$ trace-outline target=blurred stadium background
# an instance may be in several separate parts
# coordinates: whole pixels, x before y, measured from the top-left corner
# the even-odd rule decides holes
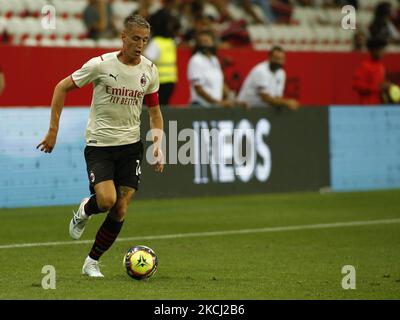
[[[178,81],[168,107],[163,107],[167,130],[169,121],[178,120],[178,131],[184,128],[205,125],[211,126],[213,121],[231,121],[234,129],[244,119],[249,119],[251,127],[256,128],[258,122],[265,117],[271,127],[270,132],[263,132],[263,139],[271,150],[271,160],[255,160],[268,168],[264,161],[271,161],[273,169],[267,179],[260,182],[253,172],[245,183],[231,170],[226,181],[205,167],[200,169],[212,178],[208,183],[202,183],[197,166],[172,166],[170,179],[178,172],[187,172],[184,179],[173,188],[149,188],[156,176],[144,181],[143,196],[179,196],[211,193],[212,187],[223,192],[304,191],[330,188],[352,190],[400,187],[399,140],[399,109],[392,105],[376,108],[357,108],[359,101],[352,84],[355,70],[367,56],[365,45],[376,9],[382,1],[269,1],[274,17],[268,17],[262,7],[263,2],[214,0],[216,1],[170,1],[180,21],[180,28],[176,30]],[[5,89],[0,97],[1,129],[0,163],[2,167],[0,190],[0,207],[63,204],[75,203],[86,188],[84,165],[81,154],[84,146],[82,139],[92,92],[90,86],[70,93],[67,99],[56,153],[49,157],[40,154],[33,149],[47,128],[50,102],[55,84],[77,69],[91,57],[118,49],[121,44],[118,35],[125,17],[133,12],[140,13],[150,20],[165,4],[158,0],[128,1],[106,1],[110,7],[110,17],[115,25],[114,33],[100,38],[91,34],[84,24],[85,9],[90,3],[84,0],[0,0],[1,67],[6,81]],[[190,93],[187,77],[187,65],[193,45],[193,35],[201,29],[212,29],[219,39],[219,57],[226,81],[233,91],[238,92],[245,77],[253,66],[267,58],[268,49],[273,45],[281,45],[287,53],[285,69],[287,74],[285,96],[297,99],[304,107],[298,112],[254,108],[246,112],[239,110],[196,110],[188,107]],[[396,34],[387,36],[389,44],[383,60],[387,78],[393,83],[400,83],[400,46]],[[341,21],[346,13],[342,13],[343,4],[356,5],[356,29],[343,29]],[[389,0],[392,14],[389,21],[394,26],[398,25],[399,2]],[[364,34],[356,49],[354,43],[356,33]],[[253,188],[240,188],[243,183],[254,184]],[[297,170],[299,163],[303,168],[303,176]],[[44,28],[49,22],[54,22],[53,28]],[[33,188],[35,192],[16,192]],[[292,154],[291,161],[284,153]],[[333,106],[354,106],[344,108]]]
[[[178,81],[169,106],[163,106],[167,137],[170,132],[169,121],[177,121],[177,130],[219,127],[229,131],[241,126],[254,128],[255,136],[247,137],[252,145],[251,162],[245,166],[169,165],[163,176],[155,175],[147,163],[143,170],[143,181],[139,197],[144,204],[139,205],[139,223],[145,226],[143,233],[134,226],[122,236],[180,233],[179,222],[184,221],[185,231],[236,229],[269,225],[299,224],[342,221],[398,218],[400,178],[400,105],[361,106],[352,85],[354,71],[368,55],[365,45],[379,0],[339,1],[269,1],[274,15],[272,20],[263,10],[262,1],[251,3],[251,11],[247,1],[177,1],[181,27],[175,38],[178,49]],[[62,116],[57,146],[51,155],[42,154],[35,149],[48,128],[52,92],[57,82],[77,69],[91,57],[118,49],[121,45],[119,37],[91,38],[82,17],[88,0],[0,0],[0,66],[5,78],[5,88],[0,98],[0,208],[10,226],[22,228],[15,235],[2,223],[1,250],[7,250],[9,244],[68,240],[62,228],[66,228],[70,209],[88,193],[85,165],[83,157],[84,133],[92,91],[90,86],[69,93]],[[244,110],[201,109],[189,107],[189,84],[187,78],[187,66],[193,45],[193,34],[202,28],[212,28],[220,40],[218,53],[227,83],[237,94],[245,77],[253,66],[267,58],[268,50],[274,45],[281,45],[287,53],[285,96],[299,100],[303,107],[298,112],[261,107]],[[331,191],[369,191],[354,196],[337,194],[330,201],[319,195],[291,195],[274,198],[242,198],[232,221],[223,227],[230,219],[230,210],[235,213],[235,197],[216,198],[214,207],[200,200],[186,201],[169,223],[166,216],[157,216],[150,226],[145,214],[154,214],[149,198],[174,198],[198,196],[230,196],[240,194],[302,192],[324,193]],[[345,263],[354,256],[360,265],[371,258],[356,245],[372,235],[387,234],[387,242],[376,240],[379,278],[385,267],[400,278],[399,270],[392,262],[399,258],[398,226],[369,228],[370,233],[349,239],[356,244],[337,263]],[[123,19],[130,13],[137,12],[149,18],[163,6],[163,1],[135,1],[115,0],[110,2],[116,29],[121,30]],[[393,83],[400,84],[400,41],[394,32],[383,59],[387,77]],[[394,298],[399,282],[393,282],[383,294],[375,287],[365,287],[364,295],[350,297]],[[34,231],[41,229],[41,219],[51,217],[54,210],[62,218],[63,224],[47,234]],[[356,29],[343,29],[341,23],[344,16],[342,9],[347,4],[356,5]],[[272,296],[276,298],[296,297],[317,298],[321,296],[294,286],[288,294],[280,293]],[[195,295],[175,295],[162,291],[161,298],[207,298],[207,289],[190,288]],[[227,285],[230,297],[267,298],[271,295],[248,293]],[[392,25],[398,28],[400,24],[400,8],[398,0],[391,0]],[[4,289],[2,298],[29,296],[32,292],[14,284],[22,293],[6,294],[10,284],[3,281]],[[73,259],[63,246],[63,256],[56,256],[71,274],[63,279],[74,278],[68,267]],[[187,208],[193,208],[190,218],[196,221],[195,212],[210,218],[198,224],[187,220]],[[322,236],[311,237],[303,243],[305,247],[321,239],[323,246],[332,244]],[[169,248],[155,241],[149,244],[158,247],[165,262]],[[328,290],[326,297],[343,298],[343,294],[322,287],[316,290]],[[214,243],[208,245],[194,241],[189,244],[219,250]],[[167,276],[160,271],[166,290],[172,290]],[[275,211],[273,220],[269,220],[268,201],[275,203],[270,209]],[[43,29],[43,21],[55,22],[55,28]],[[109,256],[118,260],[124,249],[120,243],[118,252]],[[242,213],[260,212],[247,222]],[[179,252],[191,250],[172,245],[179,260]],[[342,240],[341,249],[347,247],[346,234],[339,234]],[[31,248],[49,259],[44,248]],[[210,280],[211,274],[199,272],[201,279]],[[222,215],[212,225],[213,211]],[[159,210],[178,203],[165,201]],[[17,254],[11,253],[9,261],[19,262]],[[115,293],[120,289],[121,281],[115,278]],[[146,113],[143,119],[145,136],[148,121]],[[255,247],[265,240],[253,238]],[[243,244],[239,243],[229,248],[233,252]],[[223,298],[224,294],[216,289],[216,298]],[[94,225],[88,232],[87,239],[96,230]],[[174,272],[173,266],[166,264],[167,272]],[[155,298],[150,289],[144,297]],[[315,210],[312,217],[304,214],[308,210]],[[285,208],[280,207],[279,201],[289,203]],[[285,239],[281,241],[299,241],[296,237]],[[60,223],[52,216],[51,223],[55,225]],[[24,277],[36,277],[27,271]],[[312,259],[323,259],[318,253]],[[158,221],[166,227],[154,226]],[[368,281],[374,283],[372,272]],[[42,261],[34,261],[38,268]],[[325,210],[331,213],[323,218]],[[370,212],[363,217],[364,209]]]

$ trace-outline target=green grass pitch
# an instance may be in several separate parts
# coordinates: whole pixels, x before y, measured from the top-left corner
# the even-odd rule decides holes
[[[91,242],[77,243],[69,239],[68,228],[72,210],[77,206],[12,209],[0,209],[0,299],[296,299],[400,299],[400,190],[388,191],[349,193],[302,193],[159,200],[137,200],[132,203],[118,242],[102,258],[101,268],[105,279],[91,279],[80,274],[82,264],[91,246]],[[154,277],[146,281],[136,281],[129,278],[122,267],[122,258],[127,248],[138,244],[148,245],[155,250],[159,259],[159,268]],[[56,290],[44,290],[41,285],[43,265],[54,265],[56,272]],[[344,275],[341,271],[344,265],[353,265],[356,271],[356,289],[344,290],[341,285]],[[105,215],[92,218],[81,240],[92,240]],[[7,247],[7,245],[58,242],[54,245],[22,247]],[[367,222],[385,219],[398,219],[391,222]],[[345,224],[354,221],[363,221],[360,225]]]

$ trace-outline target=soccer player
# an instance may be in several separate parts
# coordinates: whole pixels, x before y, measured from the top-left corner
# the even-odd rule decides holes
[[[66,95],[71,90],[93,83],[94,91],[86,133],[85,158],[92,197],[83,199],[77,211],[70,222],[69,235],[74,239],[80,238],[88,221],[93,215],[103,212],[109,212],[98,231],[93,245],[82,269],[82,273],[92,277],[103,277],[98,262],[103,253],[109,249],[119,234],[130,202],[138,187],[141,171],[140,167],[143,155],[143,145],[140,139],[140,117],[143,99],[148,107],[153,140],[153,154],[156,160],[155,171],[161,173],[164,167],[161,146],[163,120],[158,100],[159,79],[156,65],[141,55],[150,36],[150,24],[140,15],[131,15],[126,18],[121,36],[123,45],[120,51],[105,54],[91,59],[78,70],[57,84],[52,100],[50,126],[47,134],[37,147],[46,153],[52,152],[56,143],[60,117]]]

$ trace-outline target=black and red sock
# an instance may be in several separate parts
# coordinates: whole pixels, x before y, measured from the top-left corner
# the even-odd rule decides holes
[[[102,254],[109,249],[114,242],[120,232],[124,221],[115,221],[108,215],[98,231],[96,235],[95,241],[93,245],[89,254],[90,257],[95,260],[99,260]]]
[[[85,204],[84,209],[86,215],[89,216],[93,214],[96,214],[101,213],[106,211],[102,210],[98,207],[96,195],[92,195],[87,203]]]

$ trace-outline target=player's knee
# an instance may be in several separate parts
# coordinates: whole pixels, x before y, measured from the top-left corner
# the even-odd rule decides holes
[[[125,206],[117,206],[115,209],[110,212],[110,214],[114,220],[119,221],[123,221],[125,218],[127,211],[127,207]]]
[[[108,211],[115,205],[116,201],[116,197],[110,196],[105,196],[98,199],[98,205],[100,209],[104,211]]]

